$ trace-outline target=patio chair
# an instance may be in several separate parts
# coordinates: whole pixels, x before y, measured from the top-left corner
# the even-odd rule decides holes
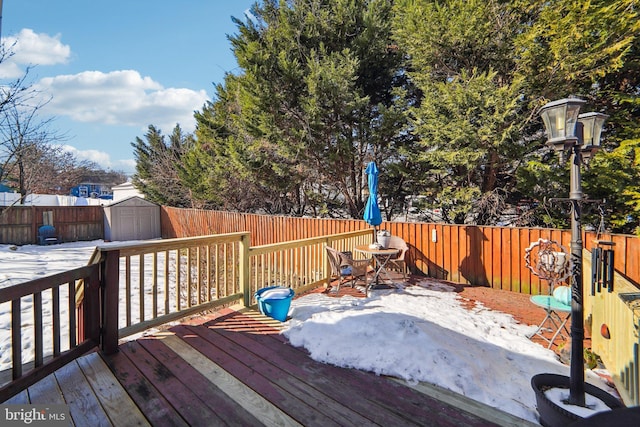
[[[44,225],[39,227],[38,232],[38,245],[48,245],[58,243],[58,239],[55,227],[51,225]]]
[[[372,263],[372,259],[354,260],[350,252],[341,252],[331,247],[326,246],[327,255],[331,268],[331,278],[338,278],[338,283],[336,293],[338,293],[342,284],[351,282],[351,287],[353,287],[358,279],[362,280],[367,286],[367,274]]]
[[[566,286],[561,286],[554,291],[552,295],[535,295],[530,297],[530,301],[534,304],[544,309],[546,313],[545,317],[536,330],[530,337],[537,335],[548,343],[547,348],[551,348],[554,344],[555,340],[559,337],[565,340],[569,338],[570,333],[566,325],[571,316],[570,293],[570,288]],[[560,293],[557,291],[568,291],[570,298],[565,297],[559,298]],[[544,335],[545,330],[552,334],[551,339]]]
[[[407,265],[405,258],[407,252],[409,248],[407,244],[403,239],[398,236],[390,236],[388,248],[399,249],[398,253],[390,258],[387,265],[387,269],[391,269],[399,271],[403,274],[403,280],[407,281],[406,280]]]

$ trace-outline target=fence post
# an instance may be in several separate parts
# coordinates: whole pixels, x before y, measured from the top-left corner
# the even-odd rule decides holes
[[[38,231],[37,220],[37,210],[36,206],[32,205],[31,205],[30,209],[31,221],[31,240],[32,244],[37,244],[38,242],[37,229]],[[22,202],[24,203],[24,199]]]
[[[102,290],[102,330],[101,345],[102,351],[106,354],[112,354],[118,351],[119,321],[119,266],[120,250],[106,251],[106,256],[101,264],[102,268],[101,280]]]
[[[249,307],[251,299],[250,290],[251,292],[250,280],[249,249],[251,245],[251,237],[250,233],[242,234],[239,244],[239,271],[240,289],[243,294],[243,302],[245,307]]]

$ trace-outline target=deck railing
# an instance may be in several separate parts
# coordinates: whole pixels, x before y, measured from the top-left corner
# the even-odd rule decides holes
[[[220,235],[112,245],[96,248],[104,260],[104,338],[103,349],[109,353],[117,349],[117,340],[192,314],[239,302],[248,306],[256,303],[253,295],[257,290],[268,286],[279,285],[291,286],[297,293],[314,287],[328,279],[327,261],[323,245],[329,244],[342,250],[371,240],[371,230],[367,230],[275,244],[252,247],[249,233],[229,233]]]
[[[11,370],[0,373],[0,402],[38,381],[99,344],[100,336],[99,297],[100,299],[99,261],[87,266],[0,289],[0,307],[8,305],[10,310],[3,308],[2,312],[10,312],[10,352],[1,357],[11,357]],[[82,309],[78,309],[76,302],[76,290],[82,290],[84,296]],[[29,334],[33,340],[33,345],[26,345],[22,338]],[[29,306],[31,310],[23,310]]]
[[[243,259],[250,244],[250,234],[241,232],[209,236],[148,241],[143,243],[126,243],[96,247],[104,260],[103,291],[104,306],[103,323],[103,350],[109,353],[117,350],[118,340],[186,316],[242,300],[244,284],[240,282],[242,264],[247,262]]]
[[[372,230],[361,230],[361,231],[341,233],[327,236],[296,240],[288,242],[251,247],[248,254],[249,260],[249,291],[245,296],[245,306],[256,304],[253,294],[258,290],[269,286],[283,285],[292,287],[296,292],[303,292],[316,287],[329,280],[330,270],[325,249],[327,245],[342,251],[351,249],[360,244],[371,243],[372,237]]]

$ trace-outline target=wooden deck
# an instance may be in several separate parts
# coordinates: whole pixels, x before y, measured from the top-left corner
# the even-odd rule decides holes
[[[279,323],[264,317],[255,311],[226,309],[217,313],[183,322],[158,333],[121,344],[118,353],[108,357],[95,352],[74,361],[5,403],[42,404],[66,403],[75,426],[203,426],[226,425],[251,426],[411,426],[526,426],[530,423],[443,389],[425,384],[409,386],[404,382],[362,371],[341,368],[313,361],[303,349],[290,346],[278,332]]]

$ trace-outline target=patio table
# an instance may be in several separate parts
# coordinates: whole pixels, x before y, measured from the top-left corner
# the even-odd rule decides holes
[[[375,261],[374,276],[370,279],[368,287],[369,289],[379,286],[381,276],[386,276],[386,279],[393,284],[385,267],[391,258],[399,253],[399,249],[392,248],[386,249],[371,248],[369,245],[359,245],[354,248],[357,251],[366,255],[372,256]]]

